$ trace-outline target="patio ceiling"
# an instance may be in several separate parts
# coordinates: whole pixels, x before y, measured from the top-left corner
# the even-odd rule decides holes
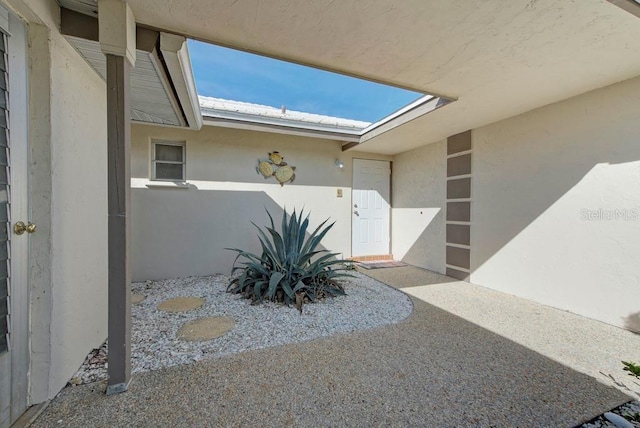
[[[281,0],[222,0],[214,2],[206,0],[128,0],[139,24],[205,41],[366,78],[423,92],[442,95],[457,101],[384,132],[364,136],[357,150],[394,154],[436,141],[456,133],[481,126],[598,88],[640,75],[640,19],[606,0],[406,0],[400,1],[378,0],[323,0],[303,1]],[[91,13],[97,2],[91,0],[62,0],[63,6]]]
[[[136,64],[131,70],[131,120],[137,122],[199,129],[203,123],[201,116],[185,39],[181,36],[169,35],[139,27],[137,34]],[[98,74],[106,81],[106,58],[102,51],[98,38],[98,21],[89,9],[78,8],[84,13],[61,8],[61,32]],[[185,55],[186,59],[177,57]]]
[[[136,55],[136,67],[131,70],[131,120],[145,123],[179,126],[184,126],[184,121],[181,110],[172,93],[169,86],[161,76],[161,72],[152,54],[138,49]],[[106,82],[106,59],[97,41],[92,41],[71,36],[67,36],[70,42]]]

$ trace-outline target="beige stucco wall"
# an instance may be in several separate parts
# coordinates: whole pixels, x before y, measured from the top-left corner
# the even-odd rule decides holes
[[[38,229],[31,244],[39,247],[32,252],[30,281],[31,301],[31,336],[30,403],[34,404],[55,396],[78,368],[89,351],[103,342],[107,334],[107,214],[106,107],[106,89],[102,80],[59,33],[59,17],[56,3],[45,0],[15,0],[10,5],[29,23],[30,51],[30,85],[41,90],[30,92],[31,113],[29,142],[32,155],[30,166],[30,195],[32,218],[38,219]]]
[[[481,128],[473,130],[472,227],[472,282],[640,332],[640,150],[640,78],[636,78]]]
[[[276,219],[280,218],[284,207],[288,210],[305,208],[311,215],[311,225],[315,227],[328,218],[337,223],[323,241],[325,247],[346,257],[351,255],[351,202],[352,158],[358,158],[390,160],[389,157],[353,152],[342,152],[340,142],[303,137],[206,126],[199,131],[141,125],[133,125],[132,131],[132,280],[166,278],[230,272],[235,255],[224,247],[234,247],[259,252],[258,236],[250,221],[262,226],[269,220],[263,208],[268,209]],[[187,189],[148,188],[151,139],[186,141],[186,157]],[[279,151],[289,164],[297,167],[295,182],[281,187],[273,178],[266,180],[255,172],[258,158],[266,158],[270,151]],[[345,163],[345,168],[340,170],[334,165],[337,158]],[[337,197],[338,188],[343,190],[343,198]]]
[[[393,157],[392,188],[392,253],[396,259],[441,273],[445,273],[445,240],[446,236],[445,221],[446,191],[446,141],[440,141]]]

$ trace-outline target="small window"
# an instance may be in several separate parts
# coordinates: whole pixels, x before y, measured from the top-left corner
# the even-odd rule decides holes
[[[180,181],[186,181],[185,166],[185,142],[152,142],[152,180]]]

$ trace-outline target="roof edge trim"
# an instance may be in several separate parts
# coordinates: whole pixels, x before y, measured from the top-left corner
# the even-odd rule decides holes
[[[289,120],[243,113],[203,108],[203,113],[205,120],[212,118],[232,120],[247,123],[252,123],[275,126],[333,133],[335,134],[346,135],[359,138],[362,130],[357,129],[347,128],[325,124],[309,122]]]
[[[203,124],[203,118],[200,106],[187,43],[184,37],[166,33],[160,33],[160,49],[168,71],[174,86],[175,90],[188,124],[189,128],[197,130],[201,128]]]
[[[347,142],[359,142],[360,136],[356,135],[320,129],[312,129],[307,126],[294,126],[285,124],[269,123],[265,121],[261,123],[253,120],[246,120],[230,118],[209,116],[205,116],[203,124],[206,126],[211,126],[264,132],[307,137]]]

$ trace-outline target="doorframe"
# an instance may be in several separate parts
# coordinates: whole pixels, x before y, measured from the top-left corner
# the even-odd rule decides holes
[[[389,211],[388,225],[389,241],[388,255],[392,255],[393,241],[392,225],[393,209],[392,201],[393,193],[393,184],[392,180],[393,170],[393,161],[390,159],[374,159],[368,158],[352,157],[351,162],[351,200],[349,206],[351,210],[350,219],[351,220],[350,249],[352,258],[364,257],[366,256],[354,256],[353,252],[354,248],[353,238],[354,234],[353,228],[354,226],[354,206],[353,208],[354,201],[353,197],[355,173],[355,169],[354,165],[356,160],[369,161],[375,161],[388,162],[389,166]]]
[[[10,188],[10,220],[9,224],[10,260],[10,339],[11,377],[10,423],[16,421],[28,407],[29,380],[28,375],[30,361],[29,348],[29,312],[30,308],[29,291],[29,233],[18,237],[13,232],[13,224],[18,221],[28,222],[29,218],[29,166],[28,129],[29,119],[28,98],[29,100],[27,26],[17,15],[2,4],[3,15],[7,17],[7,39],[9,112]]]

